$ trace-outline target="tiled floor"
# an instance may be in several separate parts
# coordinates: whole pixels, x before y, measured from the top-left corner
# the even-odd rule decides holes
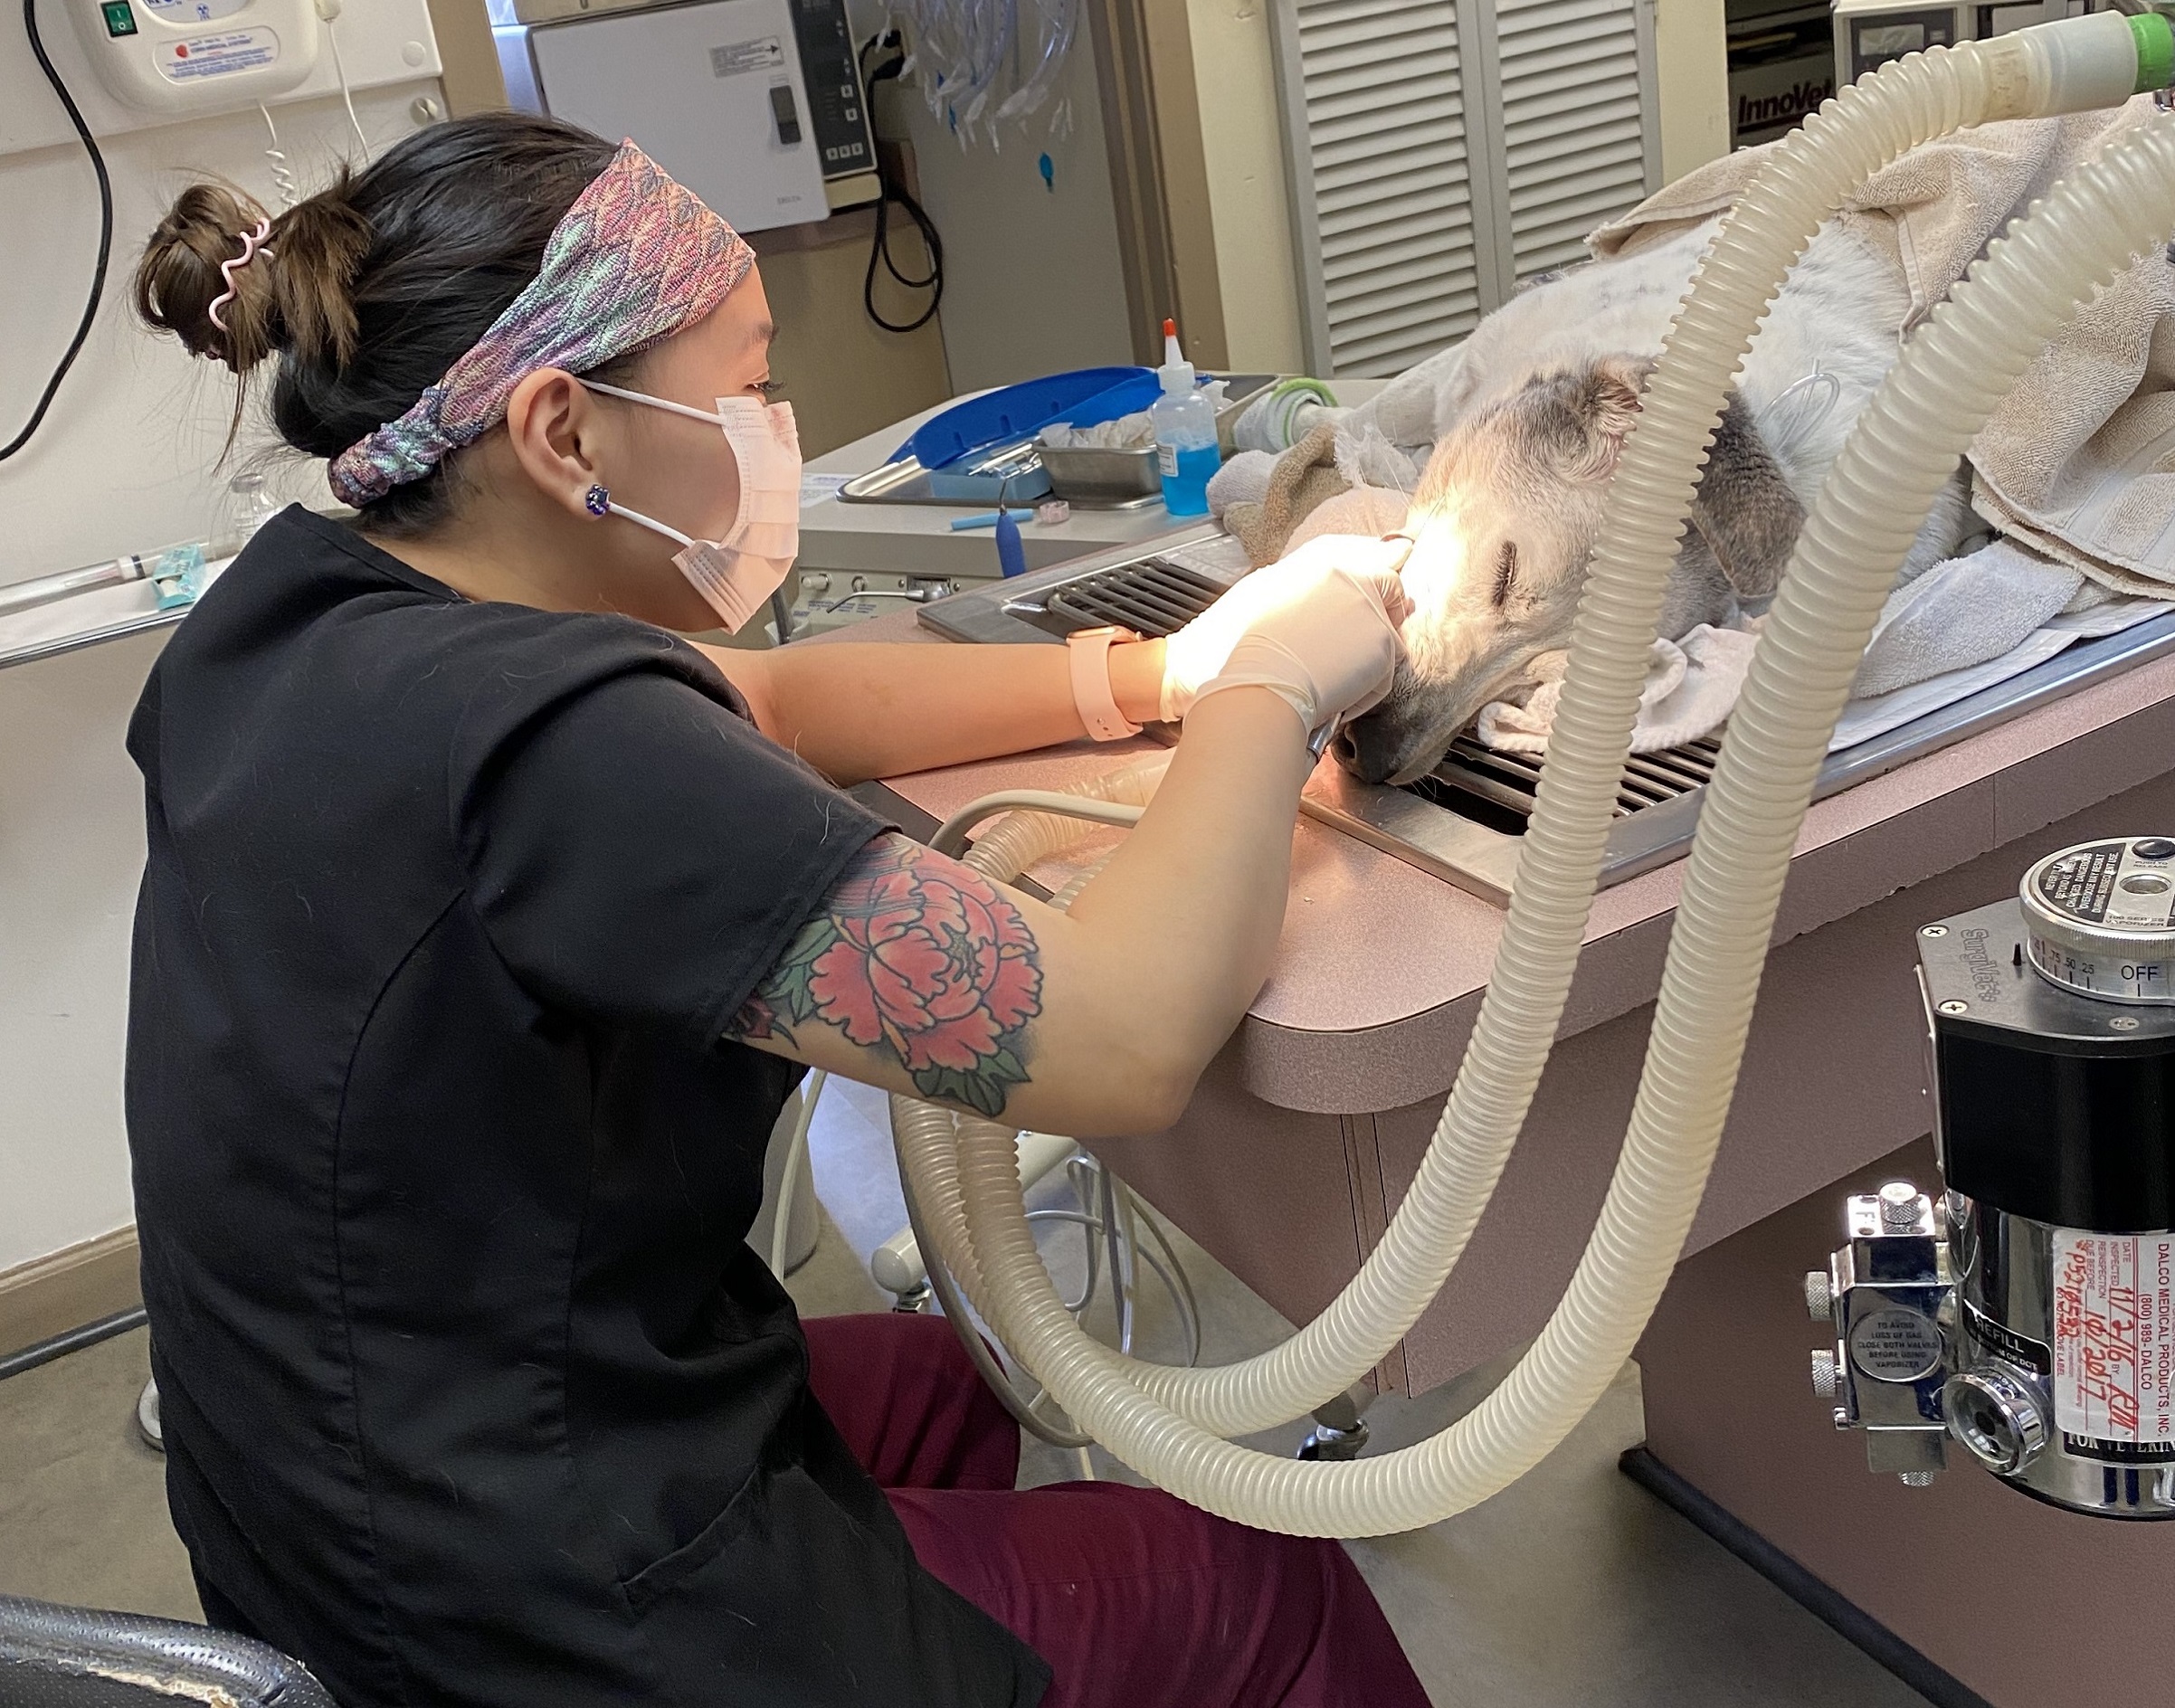
[[[1424,1532],[1354,1545],[1353,1551],[1439,1708],[1925,1708],[1924,1701],[1619,1475],[1615,1457],[1640,1437],[1637,1371],[1629,1368],[1598,1408],[1553,1456],[1513,1488],[1474,1512]],[[196,1611],[185,1559],[165,1515],[159,1460],[136,1440],[131,1411],[147,1371],[140,1331],[0,1383],[0,1591],[191,1618]],[[903,1222],[879,1101],[853,1087],[827,1101],[815,1124],[813,1166],[827,1215],[817,1251],[790,1284],[805,1314],[882,1308],[888,1301],[866,1277],[865,1254]],[[1220,1362],[1258,1349],[1287,1330],[1277,1316],[1180,1235],[1175,1240],[1201,1303],[1206,1359]],[[1494,1372],[1483,1371],[1415,1401],[1382,1400],[1369,1415],[1376,1452],[1420,1439],[1478,1400]],[[1151,1286],[1143,1300],[1140,1350],[1147,1356],[1173,1357],[1180,1341],[1172,1312]],[[1036,1445],[1026,1457],[1026,1481],[1078,1476],[1077,1457]],[[1288,1453],[1301,1431],[1294,1425],[1256,1444]],[[1125,1475],[1097,1450],[1097,1476]],[[1067,1251],[1052,1253],[1062,1286]]]

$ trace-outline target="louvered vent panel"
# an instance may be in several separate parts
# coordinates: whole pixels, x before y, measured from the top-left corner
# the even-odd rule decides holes
[[[1392,375],[1463,336],[1479,317],[1480,296],[1476,269],[1460,46],[1454,0],[1302,0],[1295,6],[1297,69],[1304,104],[1302,157],[1310,172],[1332,372],[1357,375]]]
[[[1634,206],[1648,192],[1645,135],[1635,0],[1496,0],[1505,166],[1515,274],[1521,280],[1585,259],[1584,238],[1597,224]]]

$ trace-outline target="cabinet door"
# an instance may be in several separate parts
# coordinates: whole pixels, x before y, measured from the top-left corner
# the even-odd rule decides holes
[[[1467,108],[1465,33],[1457,0],[1278,0],[1280,74],[1309,365],[1315,374],[1391,375],[1468,332],[1484,308],[1477,268]]]
[[[1585,234],[1638,204],[1658,184],[1658,133],[1653,110],[1650,43],[1642,41],[1649,12],[1638,0],[1495,0],[1495,102],[1480,101],[1490,133],[1500,137],[1500,179],[1510,241],[1498,251],[1511,275],[1508,287],[1586,258]]]
[[[1458,340],[1524,280],[1582,258],[1585,232],[1639,201],[1659,180],[1649,0],[1275,0],[1278,70],[1309,366],[1318,375],[1391,375]]]

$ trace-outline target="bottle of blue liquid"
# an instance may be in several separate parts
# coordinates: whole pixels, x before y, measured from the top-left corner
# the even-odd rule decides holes
[[[1194,367],[1182,356],[1174,320],[1164,320],[1165,362],[1158,371],[1163,393],[1150,410],[1165,507],[1173,516],[1201,516],[1210,513],[1206,488],[1220,463],[1214,406],[1196,387]]]

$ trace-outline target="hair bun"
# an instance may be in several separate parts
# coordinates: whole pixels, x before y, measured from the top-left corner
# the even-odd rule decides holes
[[[273,243],[278,255],[274,274],[281,327],[280,346],[303,362],[339,368],[354,356],[358,322],[351,289],[374,237],[371,223],[348,198],[349,176],[345,168],[331,187],[290,209],[273,224]]]
[[[183,192],[154,232],[135,277],[137,311],[149,326],[174,333],[194,355],[217,359],[242,375],[275,352],[290,349],[305,360],[341,362],[352,354],[357,322],[348,289],[372,240],[369,223],[347,199],[348,177],[344,171],[333,185],[270,222],[270,237],[260,248],[250,242],[268,217],[257,202],[225,185],[200,183]]]
[[[231,289],[225,267],[245,253],[244,234],[254,232],[266,214],[256,203],[224,186],[202,183],[185,190],[154,232],[135,277],[137,312],[152,327],[174,332],[192,354],[221,360],[237,373],[243,373],[273,350],[274,293],[265,270],[258,264],[233,268],[233,300],[220,305],[220,323],[211,319],[212,306]]]
[[[332,459],[414,406],[536,278],[553,233],[578,197],[617,155],[613,143],[556,119],[494,111],[426,126],[271,221],[269,239],[243,262],[244,241],[266,217],[262,207],[230,185],[201,183],[180,195],[151,236],[133,280],[136,311],[152,329],[175,334],[192,353],[223,361],[240,376],[228,445],[239,432],[256,365],[273,356],[266,423],[289,448],[308,457]],[[371,530],[385,537],[414,537],[452,514],[452,458],[365,507]]]

